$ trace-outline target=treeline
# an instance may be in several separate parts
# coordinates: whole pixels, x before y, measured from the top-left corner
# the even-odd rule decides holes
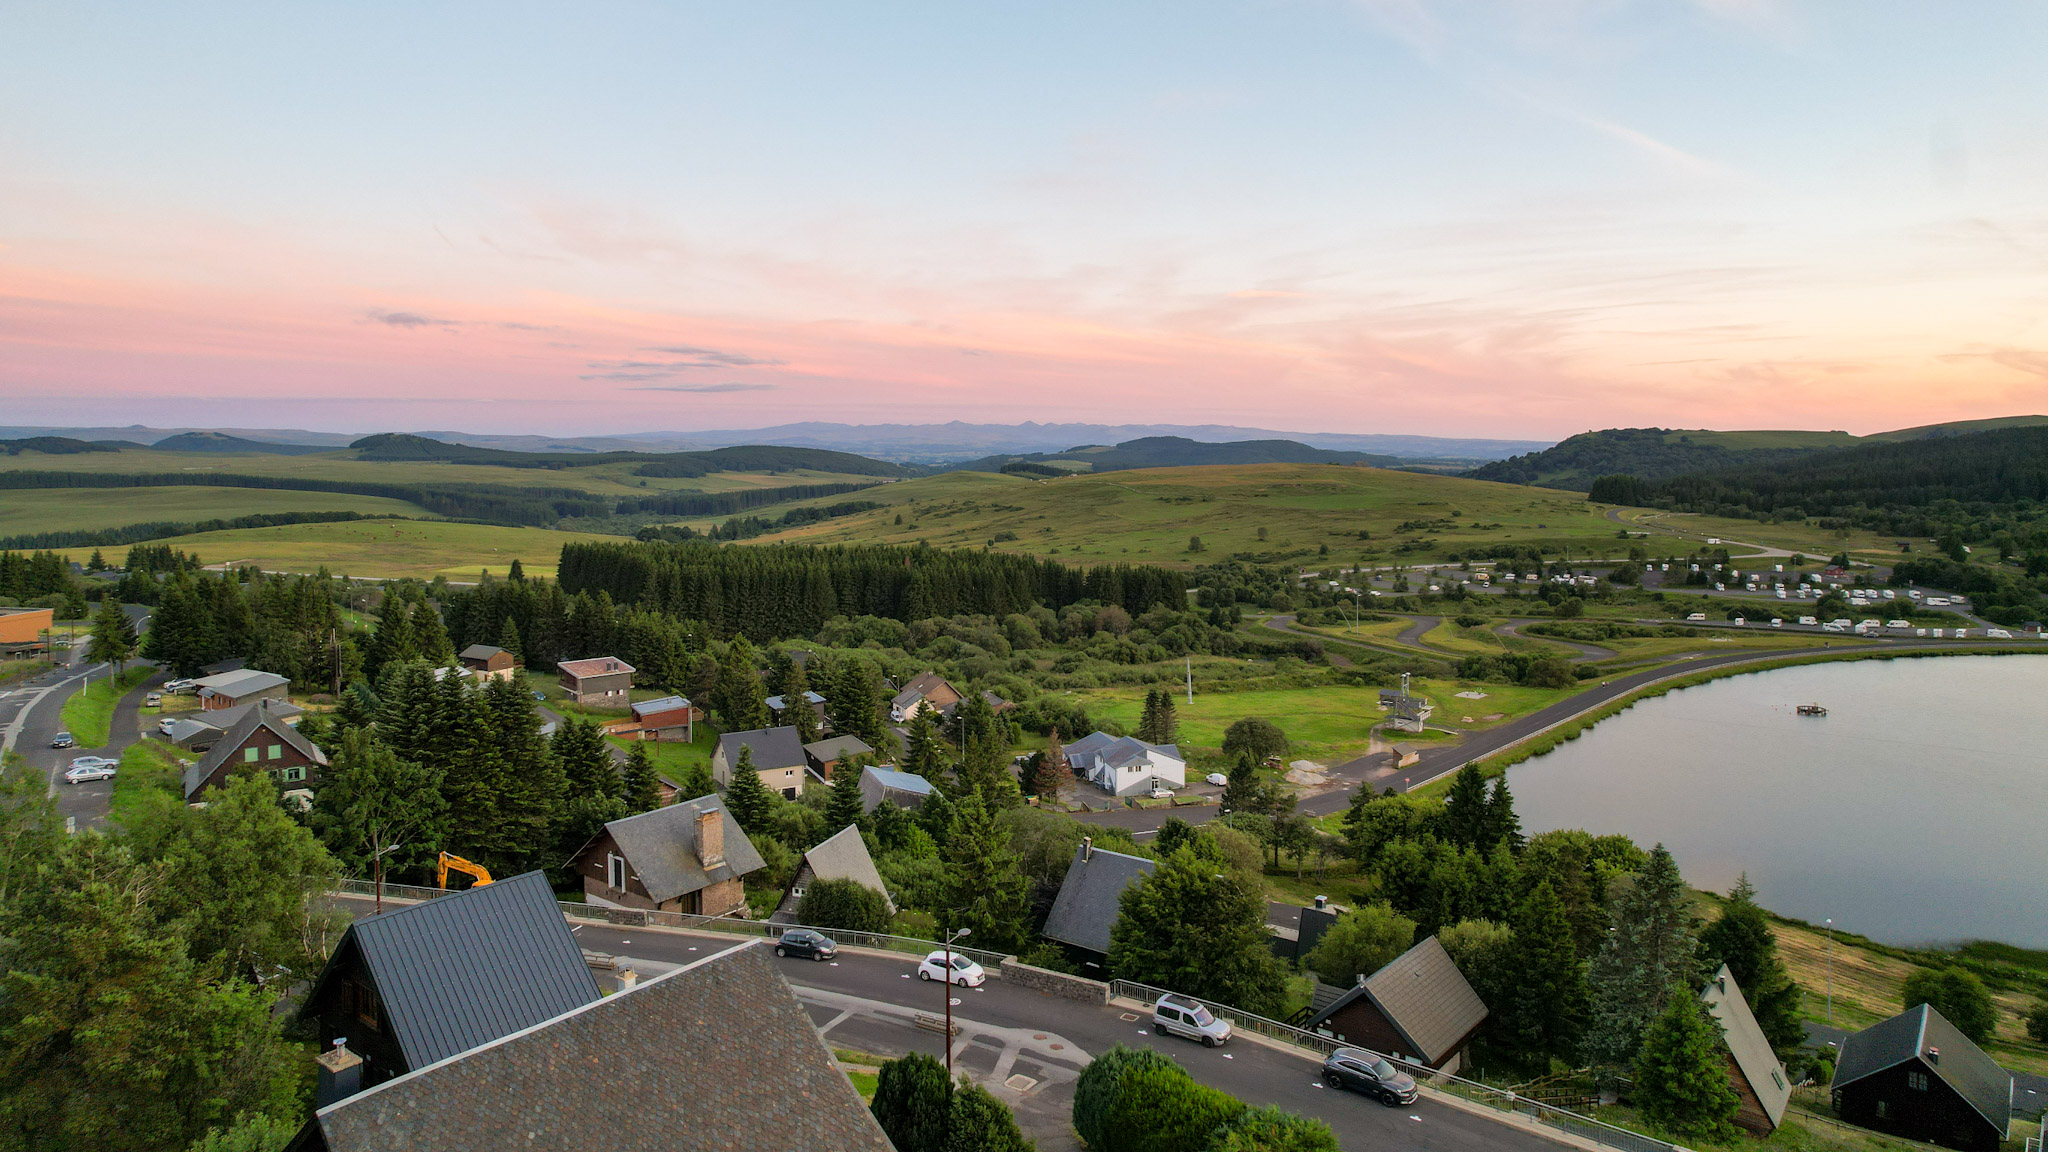
[[[636,542],[564,545],[557,575],[563,592],[605,593],[616,604],[641,607],[679,618],[703,621],[722,636],[741,632],[759,639],[815,634],[833,616],[874,616],[904,621],[966,614],[1002,616],[1041,604],[1056,609],[1085,600],[1118,607],[1135,616],[1160,603],[1179,609],[1186,603],[1186,583],[1179,573],[1148,566],[1114,565],[1084,569],[1014,555],[878,546],[818,548],[790,545],[741,549],[697,543]]]
[[[203,486],[341,493],[409,501],[437,515],[511,525],[545,526],[566,517],[611,515],[612,501],[577,489],[473,484],[434,485],[194,472],[121,474],[23,470],[0,472],[0,489],[43,489]]]
[[[701,537],[715,541],[732,541],[753,538],[791,528],[856,514],[886,506],[878,501],[849,501],[831,505],[790,509],[779,517],[761,517],[731,518],[701,534],[691,527],[671,525],[649,526],[636,533],[636,538],[642,541],[683,542]]]
[[[1601,476],[1625,474],[1653,480],[1691,473],[1738,467],[1766,467],[1815,453],[1814,447],[1734,448],[1718,441],[1715,433],[1704,433],[1705,439],[1696,441],[1689,432],[1656,428],[1628,428],[1593,431],[1575,435],[1543,451],[1492,462],[1462,475],[1472,479],[1580,490]]]
[[[861,490],[875,485],[861,482],[837,482],[831,483],[737,490],[715,493],[683,492],[620,500],[614,512],[620,516],[644,513],[678,516],[722,515],[791,501],[837,495]]]
[[[363,661],[351,634],[344,628],[336,602],[339,582],[327,576],[267,575],[251,567],[235,573],[174,572],[162,583],[141,653],[186,677],[199,675],[203,667],[232,656],[247,657],[250,666],[285,676],[302,690],[325,691],[360,676]]]
[[[0,549],[32,549],[116,546],[150,540],[217,531],[299,524],[342,522],[377,519],[408,519],[393,514],[367,514],[351,511],[254,514],[240,517],[193,522],[165,521],[143,522],[107,529],[33,533],[0,538]]]
[[[0,449],[10,456],[17,455],[24,451],[32,451],[54,455],[62,455],[102,452],[116,452],[120,449],[114,445],[83,441],[71,437],[36,436],[18,439],[0,440]]]
[[[721,472],[780,472],[800,469],[844,474],[895,477],[911,474],[904,467],[852,454],[820,449],[774,446],[739,446],[706,451],[656,454],[635,451],[538,453],[451,443],[409,434],[377,434],[350,444],[362,460],[391,461],[442,461],[450,463],[555,470],[644,461],[634,474],[647,477],[690,478]]]

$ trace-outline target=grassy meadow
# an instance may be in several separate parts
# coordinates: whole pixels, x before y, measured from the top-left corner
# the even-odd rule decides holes
[[[107,489],[32,489],[0,490],[0,534],[9,535],[116,528],[140,522],[163,521],[194,522],[259,514],[302,512],[353,512],[413,517],[427,515],[423,509],[407,501],[351,494],[190,486]]]
[[[271,571],[312,572],[324,567],[336,575],[383,578],[444,576],[457,581],[474,580],[482,569],[502,577],[515,558],[531,576],[553,577],[563,543],[621,539],[617,537],[539,529],[424,520],[420,521],[367,521],[293,525],[203,533],[172,538],[165,542],[199,556],[206,564],[252,564]],[[58,550],[71,559],[82,561],[91,555],[92,547]]]

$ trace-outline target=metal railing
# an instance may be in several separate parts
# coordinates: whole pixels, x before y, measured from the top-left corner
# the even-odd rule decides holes
[[[1411,1075],[1418,1083],[1500,1111],[1519,1113],[1551,1127],[1626,1152],[1687,1152],[1682,1146],[1619,1127],[1569,1110],[1526,1098],[1509,1091],[1433,1070],[1429,1067],[1382,1053],[1375,1053]],[[1216,1015],[1231,1022],[1233,1029],[1242,1029],[1326,1056],[1340,1047],[1370,1052],[1368,1048],[1212,1002],[1201,1001]],[[1112,980],[1111,995],[1146,1002],[1167,994],[1167,990],[1126,980]]]
[[[940,942],[900,936],[727,917],[692,915],[666,911],[614,908],[588,903],[557,901],[565,917],[631,927],[652,926],[772,939],[795,927],[817,932],[843,946],[921,955],[946,947]],[[387,901],[420,902],[454,894],[457,890],[385,883],[382,894]],[[993,973],[1008,954],[954,944],[952,952],[967,957]],[[344,878],[335,882],[334,893],[358,897],[374,897],[376,889],[371,882]]]

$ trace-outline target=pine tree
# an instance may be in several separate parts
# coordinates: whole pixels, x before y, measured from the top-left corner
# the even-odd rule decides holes
[[[108,565],[99,549],[95,548],[85,566],[85,570],[89,573],[96,573],[108,570]]]
[[[1037,766],[1033,783],[1033,792],[1043,800],[1056,801],[1064,788],[1073,782],[1074,777],[1056,726],[1051,731],[1049,743]]]
[[[1156,692],[1158,699],[1155,709],[1151,737],[1141,737],[1149,743],[1165,745],[1174,744],[1177,740],[1178,721],[1176,708],[1171,691],[1162,688]]]
[[[833,690],[828,694],[834,730],[837,735],[856,735],[878,750],[893,746],[887,731],[882,709],[882,701],[871,666],[863,659],[847,658],[840,661],[833,682]]]
[[[1712,970],[1725,963],[1741,989],[1759,1026],[1773,1047],[1781,1053],[1790,1053],[1804,1042],[1804,1029],[1798,1015],[1801,991],[1792,983],[1777,952],[1777,943],[1766,913],[1754,901],[1755,890],[1744,873],[1731,893],[1718,918],[1700,933],[1700,946],[1705,968]]]
[[[1441,826],[1443,838],[1450,842],[1469,847],[1480,846],[1484,835],[1488,817],[1488,802],[1486,780],[1476,762],[1469,762],[1456,773],[1444,805]]]
[[[622,795],[630,815],[650,811],[659,806],[659,795],[655,769],[646,750],[645,741],[635,741],[629,750],[622,774]],[[758,786],[758,777],[754,777]]]
[[[414,605],[412,612],[412,627],[417,639],[418,653],[421,658],[438,665],[450,663],[455,658],[455,651],[440,612],[432,603],[423,599]]]
[[[110,594],[103,597],[100,608],[94,618],[93,629],[87,652],[88,661],[111,664],[115,675],[119,674],[124,663],[135,655],[137,637],[132,624],[114,596]]]
[[[833,833],[860,822],[863,814],[863,798],[861,792],[861,779],[863,772],[863,762],[859,757],[849,756],[839,761],[834,768],[830,783],[830,795],[825,812],[827,830]]]
[[[498,634],[496,646],[503,649],[519,661],[524,661],[524,650],[518,628],[512,616],[506,615]]]
[[[1229,772],[1225,789],[1220,799],[1220,807],[1231,812],[1253,812],[1260,804],[1260,783],[1257,777],[1256,763],[1251,752],[1241,752]]]
[[[1691,1141],[1721,1141],[1735,1138],[1734,1119],[1741,1101],[1729,1082],[1721,1027],[1687,984],[1667,988],[1665,1007],[1649,1026],[1634,1063],[1634,1101],[1644,1119],[1667,1134]]]
[[[1524,844],[1518,817],[1515,813],[1506,775],[1495,777],[1487,800],[1480,847],[1485,848],[1503,844],[1512,852],[1519,852]]]
[[[1021,943],[1026,927],[1028,878],[1021,873],[1018,860],[1000,823],[978,796],[969,794],[954,805],[944,855],[949,866],[947,907],[939,917],[942,929],[971,928],[973,946],[998,951],[1012,948]]]
[[[1692,988],[1698,976],[1696,925],[1691,901],[1672,855],[1659,843],[1632,882],[1614,902],[1614,929],[1593,961],[1590,982],[1596,993],[1587,1036],[1587,1052],[1597,1061],[1623,1066],[1632,1060],[1646,1028],[1662,1012],[1673,987]]]
[[[1519,996],[1502,1010],[1502,1027],[1513,1047],[1527,1058],[1545,1065],[1550,1058],[1568,1056],[1573,1050],[1584,1009],[1585,979],[1563,908],[1547,881],[1539,883],[1517,910],[1507,964]]]
[[[777,690],[784,702],[782,722],[797,728],[800,742],[808,744],[819,739],[820,734],[817,716],[806,697],[810,690],[805,669],[786,649],[776,654]]]
[[[488,739],[505,770],[503,790],[497,802],[504,825],[501,834],[515,849],[507,849],[521,858],[539,849],[562,816],[568,793],[568,781],[547,740],[540,732],[541,722],[522,676],[511,679],[492,678],[482,689],[482,711]]]
[[[1163,743],[1156,734],[1160,725],[1160,691],[1156,688],[1147,690],[1138,726],[1135,734],[1137,739],[1150,743]]]
[[[520,582],[525,579],[522,562],[517,558],[513,558],[508,572],[507,579],[512,582]]]
[[[214,645],[211,613],[189,577],[179,573],[166,584],[160,604],[152,614],[151,625],[142,647],[142,654],[183,677],[197,676],[205,665],[212,662]]]
[[[623,787],[618,771],[614,768],[610,748],[596,724],[580,717],[569,716],[562,721],[551,739],[551,749],[567,780],[569,797],[574,798],[620,796]]]
[[[742,745],[736,763],[731,766],[731,775],[725,793],[726,807],[744,831],[751,835],[770,832],[779,798],[762,783],[755,768],[750,747]]]
[[[904,763],[905,770],[936,783],[943,783],[947,777],[946,755],[936,722],[930,709],[921,709],[911,721]]]
[[[725,659],[721,662],[719,683],[715,692],[714,702],[727,731],[750,731],[768,728],[772,722],[765,700],[765,693],[755,666],[755,651],[743,636],[737,636],[728,647]]]

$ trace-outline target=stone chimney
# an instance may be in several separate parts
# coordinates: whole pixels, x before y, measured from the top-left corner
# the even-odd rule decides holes
[[[630,968],[623,968],[617,972],[615,979],[617,991],[623,992],[634,988],[637,984],[639,978],[637,972]]]
[[[333,1048],[317,1057],[318,1075],[316,1094],[316,1109],[355,1095],[361,1088],[363,1060],[347,1048],[342,1040],[336,1040]]]
[[[708,871],[725,863],[722,816],[720,811],[714,809],[697,812],[696,821],[696,839],[697,851],[702,867]]]
[[[1085,861],[1092,861],[1092,837],[1084,836],[1082,846],[1082,859]]]

